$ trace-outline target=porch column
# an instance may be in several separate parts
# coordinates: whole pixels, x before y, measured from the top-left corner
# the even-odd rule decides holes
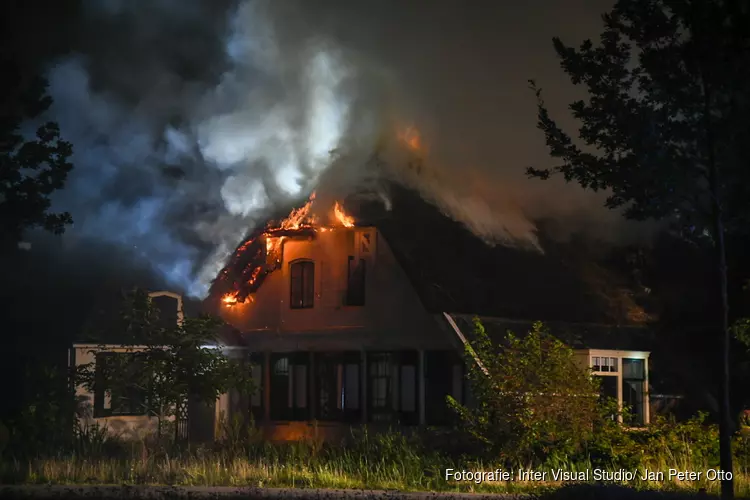
[[[647,355],[644,360],[644,388],[643,392],[644,416],[644,425],[648,425],[650,422],[650,402],[649,379],[649,359],[650,355]]]
[[[418,373],[419,388],[418,393],[419,423],[421,425],[425,425],[426,421],[426,411],[425,404],[426,400],[425,389],[425,351],[421,349],[419,350]]]
[[[317,413],[317,402],[316,391],[317,385],[316,380],[315,361],[315,353],[311,351],[309,354],[309,380],[308,387],[310,395],[309,400],[309,420],[315,420]]]
[[[622,365],[625,358],[619,357],[618,360],[617,382],[617,396],[618,408],[619,412],[617,418],[619,423],[623,424],[623,417],[621,413],[624,407],[623,396],[623,378],[622,373],[623,369]]]
[[[262,378],[263,382],[263,419],[264,423],[270,423],[270,407],[271,399],[270,395],[271,381],[271,353],[266,350],[263,354],[264,359],[263,364],[263,374]]]
[[[368,408],[369,404],[368,393],[368,380],[367,351],[363,350],[361,352],[361,382],[362,392],[360,401],[361,407],[361,420],[364,425],[368,422]]]

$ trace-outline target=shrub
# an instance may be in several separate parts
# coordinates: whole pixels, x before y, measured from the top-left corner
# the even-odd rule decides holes
[[[501,347],[492,343],[479,319],[475,318],[474,338],[466,348],[465,355],[470,389],[477,402],[470,406],[461,405],[454,399],[448,396],[448,404],[457,412],[464,430],[486,445],[490,458],[510,466],[538,464],[551,457],[558,461],[579,453],[586,442],[590,440],[599,417],[598,384],[575,358],[573,350],[551,335],[542,323],[537,322],[526,336],[519,337],[508,331]]]

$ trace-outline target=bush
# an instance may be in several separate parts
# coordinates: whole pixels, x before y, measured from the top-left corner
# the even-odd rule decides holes
[[[542,323],[537,322],[526,336],[518,337],[511,332],[507,333],[502,346],[494,345],[478,318],[474,318],[474,338],[466,348],[465,357],[470,390],[478,403],[466,407],[448,396],[448,403],[458,414],[463,430],[487,446],[488,459],[499,462],[508,467],[538,465],[551,457],[554,461],[567,460],[570,456],[578,454],[590,439],[600,415],[598,401],[599,387],[597,382],[579,362],[571,348],[549,334]]]

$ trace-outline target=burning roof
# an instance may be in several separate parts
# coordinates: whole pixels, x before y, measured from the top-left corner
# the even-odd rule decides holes
[[[266,276],[279,268],[282,262],[284,242],[289,238],[302,237],[314,237],[316,233],[328,231],[335,227],[352,227],[356,224],[354,218],[346,213],[341,202],[335,201],[330,209],[325,211],[325,222],[319,214],[318,206],[313,206],[316,202],[316,195],[314,191],[307,201],[300,207],[293,209],[286,218],[276,221],[269,221],[265,226],[251,234],[244,243],[237,248],[226,266],[222,269],[212,287],[211,296],[220,296],[223,303],[228,306],[248,300],[253,300],[252,295],[262,284]]]
[[[643,323],[633,316],[628,305],[607,295],[605,288],[611,284],[611,273],[592,284],[590,269],[581,266],[574,248],[545,239],[545,254],[515,248],[488,245],[460,223],[443,214],[437,206],[425,200],[415,191],[393,183],[387,185],[389,202],[386,207],[377,197],[356,195],[346,199],[356,214],[356,225],[375,226],[387,242],[427,309],[432,312],[446,311],[517,319],[618,324]],[[277,222],[271,222],[255,232],[239,247],[214,283],[211,295],[228,305],[253,299],[253,295],[268,274],[278,269],[281,263],[284,241],[290,238],[309,238],[336,227],[351,227],[355,225],[355,217],[346,213],[340,202],[320,206],[314,195],[304,205],[291,211],[289,216]]]

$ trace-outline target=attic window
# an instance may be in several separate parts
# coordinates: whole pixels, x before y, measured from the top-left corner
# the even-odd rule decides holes
[[[348,283],[346,297],[346,305],[351,306],[365,306],[365,289],[366,263],[365,259],[359,259],[357,262],[353,256],[349,256],[348,261]]]
[[[601,372],[614,373],[618,372],[618,359],[614,357],[605,357],[594,356],[592,359],[592,367],[593,371],[597,372]]]
[[[290,282],[290,307],[294,309],[311,308],[314,306],[314,263],[310,261],[299,261],[291,263],[290,269],[291,279]]]

